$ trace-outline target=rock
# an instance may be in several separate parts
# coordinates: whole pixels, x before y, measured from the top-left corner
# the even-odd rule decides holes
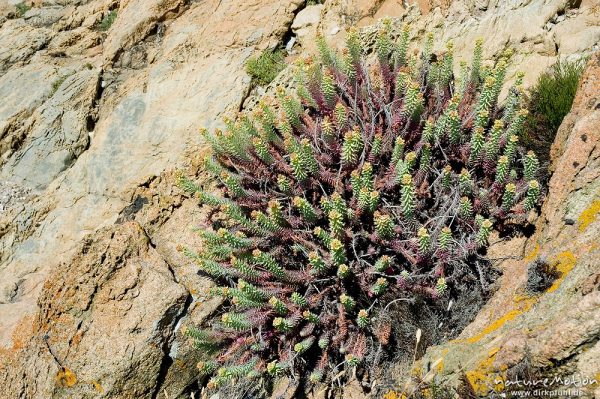
[[[325,6],[321,4],[308,6],[299,12],[296,16],[291,26],[292,30],[296,35],[302,44],[302,37],[310,36],[314,37],[316,34],[316,29],[321,19],[321,15],[324,7]]]
[[[600,26],[594,25],[595,16],[589,10],[589,15],[584,11],[579,15],[566,19],[564,14],[557,19],[557,24],[552,31],[556,37],[556,43],[561,53],[567,54],[571,54],[584,51],[600,41]]]
[[[115,21],[108,31],[108,35],[104,43],[103,55],[106,62],[109,63],[115,60],[116,56],[122,51],[143,40],[156,25],[159,20],[164,19],[166,15],[174,11],[182,5],[182,0],[132,0],[125,3],[118,9]]]
[[[35,77],[30,75],[30,84],[46,89],[42,94],[51,96],[26,119],[27,109],[21,110],[18,128],[8,132],[8,139],[11,139],[12,151],[5,164],[0,175],[6,179],[17,179],[38,191],[42,190],[60,174],[70,166],[88,146],[88,131],[93,129],[93,124],[95,120],[94,105],[98,89],[98,70],[89,70],[80,66],[80,70],[70,68],[57,71],[55,77],[48,79],[46,75],[36,71]],[[6,82],[7,86],[4,90],[19,90],[23,76],[17,76],[17,82],[11,81]],[[3,78],[0,82],[0,92],[5,81]],[[23,97],[27,98],[29,93],[23,92]],[[47,88],[51,84],[49,94]],[[33,89],[30,93],[37,93]]]
[[[41,7],[42,8],[35,7],[26,12],[24,16],[25,21],[29,24],[35,27],[51,27],[55,23],[64,17],[68,12],[73,10],[73,7],[51,6]]]
[[[257,50],[274,47],[285,36],[301,0],[252,2],[212,1],[196,3],[166,2],[121,2],[116,21],[105,34],[93,28],[111,4],[96,0],[84,4],[64,5],[64,15],[51,26],[38,28],[23,19],[0,22],[0,92],[4,98],[0,108],[1,176],[36,192],[21,201],[13,201],[0,215],[0,377],[5,395],[35,397],[95,397],[102,391],[105,397],[152,397],[157,389],[178,395],[195,383],[197,354],[180,330],[183,326],[200,323],[218,303],[208,302],[202,292],[209,283],[195,274],[195,266],[175,251],[176,244],[193,242],[193,233],[188,228],[196,202],[184,199],[179,191],[169,196],[175,178],[164,171],[185,167],[196,156],[200,126],[215,127],[223,115],[236,113],[249,90],[250,80],[244,69],[245,60]],[[118,281],[97,282],[94,275],[72,271],[85,255],[80,243],[107,243],[114,232],[120,244],[137,250],[123,250],[119,274],[128,288],[118,287]],[[91,303],[91,309],[73,315],[57,293],[60,285],[87,287],[88,283],[124,296],[98,305],[99,313],[94,312],[99,293],[85,289],[76,300]],[[89,323],[97,338],[98,348],[84,337],[80,349],[71,348],[78,322]],[[156,301],[141,322],[125,311],[129,308],[142,313],[141,303]],[[45,332],[50,330],[53,350],[62,366],[44,349]],[[49,309],[56,309],[60,318],[52,326],[48,318]],[[170,266],[175,274],[163,281],[157,276]],[[106,342],[101,332],[119,342]],[[147,232],[132,233],[142,225]],[[173,318],[184,307],[186,314]]]
[[[0,213],[7,211],[10,208],[16,205],[16,204],[25,202],[29,196],[30,190],[23,186],[13,183],[4,181],[0,181]]]
[[[13,346],[7,356],[9,360],[0,378],[4,387],[3,394],[9,397],[111,397],[132,397],[149,398],[153,396],[165,369],[172,361],[169,357],[172,331],[187,310],[189,293],[177,284],[168,265],[155,250],[137,222],[129,222],[123,225],[107,228],[84,240],[77,254],[72,261],[54,270],[45,283],[39,301],[39,310],[34,319],[29,338],[23,333],[22,344],[27,346],[22,352]]]
[[[35,28],[29,25],[22,19],[7,20],[1,25],[0,34],[0,75],[5,73],[13,64],[25,64],[36,52],[44,47],[48,42],[52,34],[52,30],[45,28]]]
[[[297,40],[295,36],[292,36],[288,42],[287,42],[285,46],[285,50],[289,53],[291,53],[294,45],[295,44]]]
[[[49,52],[56,56],[63,56],[73,57],[79,54],[85,54],[102,42],[102,36],[100,32],[83,27],[78,27],[74,29],[58,32],[52,39],[48,45]]]
[[[600,232],[600,137],[597,127],[600,122],[600,109],[596,109],[600,101],[600,55],[595,54],[589,62],[581,81],[571,113],[564,120],[554,146],[555,170],[549,184],[549,192],[537,224],[536,232],[525,244],[525,252],[516,259],[502,264],[504,271],[500,288],[471,325],[464,330],[457,340],[429,349],[419,364],[424,365],[438,358],[444,358],[443,370],[438,370],[438,381],[457,384],[464,372],[476,394],[486,397],[494,388],[496,379],[504,380],[524,363],[529,364],[531,376],[557,375],[563,378],[574,376],[591,379],[596,378],[600,367],[596,344],[600,331],[600,291],[590,287],[597,287]],[[540,296],[531,296],[524,291],[527,275],[527,264],[538,258],[545,259],[560,272],[560,277]],[[499,255],[521,252],[506,249],[493,251]],[[565,215],[577,222],[570,225],[564,223]],[[590,394],[594,386],[583,387]]]
[[[130,207],[124,208],[116,223],[124,223],[133,220],[140,224],[149,237],[156,250],[170,267],[178,284],[190,293],[190,302],[186,313],[181,318],[173,336],[173,341],[170,347],[170,356],[174,361],[166,371],[161,390],[171,397],[178,397],[191,386],[195,384],[198,377],[196,365],[200,359],[201,353],[193,347],[193,342],[183,334],[186,327],[197,327],[212,313],[220,303],[220,298],[207,298],[205,291],[213,283],[208,279],[197,274],[197,266],[175,249],[182,244],[197,249],[202,245],[199,236],[192,230],[201,226],[206,216],[195,200],[187,198],[173,184],[176,176],[172,173],[165,173],[159,177],[153,178],[138,187],[132,195],[135,199]],[[201,151],[191,158],[199,165],[202,160]]]
[[[56,68],[50,65],[42,65],[38,66],[30,65],[20,68],[12,69],[0,77],[0,94],[3,100],[0,106],[0,156],[4,159],[8,158],[15,147],[19,147],[19,142],[23,140],[22,126],[38,107],[42,105],[50,95],[52,88],[52,81],[58,79],[56,75]],[[13,96],[16,91],[19,95]]]

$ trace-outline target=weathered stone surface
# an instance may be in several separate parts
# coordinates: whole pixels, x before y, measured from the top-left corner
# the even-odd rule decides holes
[[[0,104],[0,156],[4,159],[11,155],[12,151],[23,140],[22,126],[27,118],[49,97],[52,90],[52,82],[56,77],[56,69],[50,65],[43,65],[39,66],[28,66],[13,69],[0,77],[0,94],[4,100]],[[22,95],[16,96],[12,94],[18,90],[22,90]]]
[[[117,18],[109,31],[108,35],[104,42],[104,57],[108,64],[115,59],[119,52],[143,40],[156,25],[159,20],[163,19],[170,13],[174,12],[183,5],[183,1],[179,0],[131,0],[127,1],[123,1],[117,11]]]
[[[5,73],[8,68],[14,64],[20,65],[24,63],[47,44],[52,34],[52,30],[45,28],[36,28],[28,24],[22,19],[9,20],[3,23],[0,30],[0,74]]]
[[[39,310],[34,319],[30,340],[21,336],[24,351],[13,347],[7,354],[8,362],[3,365],[5,371],[1,375],[4,397],[152,397],[168,352],[172,332],[187,306],[188,292],[177,283],[171,270],[154,248],[138,223],[129,221],[123,225],[107,228],[84,240],[78,254],[68,263],[56,269],[45,282],[38,302]]]
[[[23,182],[33,189],[42,190],[73,163],[89,144],[88,129],[93,128],[94,114],[94,105],[99,88],[99,71],[86,69],[78,70],[74,67],[60,70],[51,78],[38,72],[37,78],[18,76],[16,82],[10,82],[4,90],[16,90],[20,85],[19,81],[24,78],[30,78],[30,85],[43,88],[50,86],[50,97],[41,105],[37,107],[31,117],[24,119],[28,109],[21,110],[18,123],[22,126],[12,130],[11,135],[16,136],[12,141],[12,148],[5,155],[10,155],[2,169],[0,176]]]
[[[293,22],[291,27],[293,32],[299,37],[310,35],[314,37],[316,34],[316,29],[321,19],[321,14],[324,7],[322,4],[319,4],[306,7],[297,14]]]
[[[198,128],[215,126],[223,114],[237,112],[251,82],[244,70],[244,61],[257,50],[275,46],[285,34],[301,1],[293,0],[243,2],[211,1],[196,3],[168,2],[123,2],[118,5],[117,18],[106,34],[97,30],[96,25],[114,4],[98,0],[83,4],[36,5],[24,18],[0,22],[0,91],[4,97],[0,110],[0,138],[4,157],[0,165],[0,175],[9,190],[15,182],[36,193],[17,201],[11,200],[0,215],[0,370],[4,391],[14,397],[98,396],[92,385],[98,381],[106,397],[152,397],[157,386],[177,396],[194,383],[196,354],[178,328],[200,322],[216,304],[202,304],[202,289],[208,284],[195,274],[196,269],[175,250],[175,244],[194,242],[190,229],[195,201],[182,199],[180,193],[168,194],[174,180],[161,173],[186,165],[196,155],[187,151],[199,144]],[[64,272],[76,266],[81,253],[80,242],[86,235],[107,227],[85,242],[103,241],[106,231],[123,231],[122,223],[142,225],[156,248],[143,248],[140,238],[124,240],[123,263],[136,258],[138,251],[147,251],[138,264],[155,263],[157,269],[172,264],[173,276],[163,289],[147,282],[142,272],[126,278],[129,292],[120,303],[107,302],[105,307],[91,305],[80,319],[61,319],[49,336],[69,371],[60,373],[60,381],[69,382],[73,372],[78,382],[72,387],[55,387],[58,365],[43,349],[42,335],[46,333],[39,322],[48,306],[68,315],[73,302],[53,303],[47,295],[48,284],[72,284]],[[97,336],[110,329],[110,340],[71,349],[69,342],[83,317]],[[137,342],[136,317],[122,310],[134,304],[133,291],[145,302],[161,299],[143,321],[156,328],[144,327]],[[174,308],[181,309],[181,294],[196,298],[187,308],[178,327],[162,321]],[[102,318],[113,308],[123,320],[115,324]],[[92,291],[82,291],[81,301],[98,299]],[[32,340],[24,349],[25,336],[33,327]],[[80,283],[93,282],[94,277],[83,273]],[[148,194],[147,203],[138,196]]]
[[[196,365],[200,358],[201,353],[193,347],[191,340],[183,334],[187,327],[197,327],[211,314],[220,303],[219,298],[208,299],[205,290],[213,283],[208,279],[198,275],[196,265],[178,251],[177,247],[183,243],[191,248],[199,248],[201,244],[199,237],[193,228],[201,228],[205,215],[196,200],[182,196],[181,190],[174,186],[175,177],[174,173],[166,173],[139,186],[132,195],[132,204],[124,209],[116,222],[121,223],[131,220],[138,222],[148,234],[153,245],[157,251],[170,266],[179,285],[185,288],[192,300],[176,329],[169,351],[172,362],[165,373],[162,391],[170,397],[178,397],[188,391],[191,386],[195,386],[198,377]],[[189,157],[198,164],[202,158],[202,150]],[[197,166],[189,171],[193,175],[199,172]]]
[[[15,183],[0,181],[0,214],[1,214],[19,203],[26,202],[29,196],[29,190],[22,186]]]
[[[202,153],[197,131],[200,126],[215,127],[221,115],[237,112],[247,96],[251,81],[244,71],[244,61],[256,51],[275,47],[289,31],[296,13],[304,4],[302,0],[250,1],[212,0],[191,3],[177,0],[60,2],[35,2],[24,18],[16,18],[14,1],[0,3],[0,169],[2,210],[0,214],[0,382],[7,397],[151,397],[159,391],[170,398],[188,396],[196,380],[195,365],[198,356],[182,333],[184,327],[201,323],[219,303],[205,300],[203,290],[209,283],[196,274],[196,267],[175,250],[176,244],[198,245],[197,237],[188,227],[201,225],[202,210],[172,186],[174,168],[191,167],[191,174],[198,176]],[[414,37],[420,41],[425,30],[434,29],[439,50],[447,39],[454,39],[457,58],[469,58],[475,37],[486,36],[486,58],[512,46],[516,50],[512,71],[525,68],[529,84],[558,55],[577,57],[597,44],[599,12],[586,0],[577,8],[566,10],[566,0],[510,2],[499,1],[375,0],[348,0],[316,6],[322,16],[299,42],[306,51],[315,33],[322,32],[328,40],[341,43],[350,24],[367,25],[386,15],[410,21]],[[595,194],[598,180],[597,147],[578,146],[572,129],[581,129],[590,140],[595,138],[589,111],[591,95],[579,95],[569,124],[565,123],[555,146],[556,170],[568,169],[551,187],[557,198],[546,209],[537,240],[570,236],[581,224],[565,228],[559,221],[566,217],[578,220]],[[558,313],[565,309],[544,298],[562,294],[567,288],[587,298],[576,307],[586,328],[561,340],[552,354],[543,345],[536,349],[539,365],[551,356],[567,359],[581,341],[593,339],[595,295],[600,277],[584,270],[590,254],[578,256],[577,265],[556,291],[545,295],[536,305],[559,335]],[[523,261],[505,263],[504,298],[497,297],[463,335],[472,338],[502,317],[506,306],[530,306],[526,299],[514,305],[511,294],[524,282]],[[507,364],[517,363],[533,338],[517,328],[496,356]],[[492,331],[476,345],[463,345],[454,358],[463,364],[475,364]],[[573,358],[582,374],[594,369],[598,344]],[[531,240],[511,243],[498,252],[530,253]],[[97,25],[111,9],[117,9],[117,19],[105,33]],[[555,245],[579,255],[578,242],[557,241]],[[598,227],[591,223],[584,235],[595,240]],[[589,73],[584,87],[598,91]],[[565,294],[565,303],[574,306],[572,297]],[[568,209],[567,216],[553,209]]]
[[[600,256],[600,140],[598,128],[600,121],[600,54],[594,54],[585,71],[571,114],[564,121],[555,145],[555,171],[549,183],[549,193],[537,223],[536,233],[526,241],[523,252],[515,248],[523,248],[523,240],[497,248],[492,247],[492,256],[502,257],[515,253],[516,259],[501,263],[504,274],[498,291],[469,327],[464,330],[457,340],[428,350],[420,365],[422,374],[434,374],[442,381],[450,381],[456,384],[464,373],[478,394],[485,397],[494,388],[496,379],[504,380],[510,370],[526,362],[535,370],[555,373],[564,378],[575,376],[591,379],[598,378],[600,363],[595,355],[600,334],[600,301],[598,260]],[[537,258],[545,259],[562,274],[545,293],[538,296],[530,296],[524,291],[527,264]],[[430,365],[439,359],[443,359],[441,368],[430,370]],[[596,386],[586,386],[586,391],[591,395]]]

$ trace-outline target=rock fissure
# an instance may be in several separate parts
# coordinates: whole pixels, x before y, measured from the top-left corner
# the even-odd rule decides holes
[[[174,319],[173,322],[173,332],[171,336],[166,339],[162,348],[163,354],[163,358],[162,358],[156,381],[156,386],[153,394],[152,395],[152,399],[156,399],[160,393],[169,371],[175,360],[171,355],[171,346],[175,337],[174,336],[181,322],[187,315],[189,309],[193,301],[192,295],[188,294],[183,307]]]

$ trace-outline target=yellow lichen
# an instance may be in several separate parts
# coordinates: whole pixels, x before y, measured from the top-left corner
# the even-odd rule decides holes
[[[104,389],[100,383],[96,381],[92,381],[92,384],[95,390],[99,393],[104,393]]]
[[[595,200],[592,205],[582,212],[578,219],[579,225],[579,231],[584,232],[591,223],[596,222],[597,216],[600,212],[600,200]]]
[[[444,369],[444,356],[446,356],[449,350],[448,348],[447,348],[442,351],[442,357],[438,360],[437,365],[437,373],[442,373]]]
[[[438,363],[437,368],[437,372],[439,373],[443,372],[444,366],[444,361],[443,359]]]
[[[422,374],[422,369],[420,360],[418,361],[417,361],[411,371],[412,375],[416,377],[420,377]]]
[[[538,244],[536,244],[536,245],[532,252],[525,256],[524,260],[527,262],[531,262],[532,261],[536,258],[538,254],[540,249],[540,245]]]
[[[508,312],[490,324],[483,330],[478,334],[470,338],[466,339],[466,342],[471,343],[475,343],[482,339],[485,336],[492,332],[497,330],[503,326],[507,322],[513,320],[520,315],[526,312],[535,304],[536,300],[535,298],[523,297],[515,304],[519,307]]]
[[[555,259],[556,265],[556,269],[562,274],[552,285],[546,292],[553,292],[557,290],[560,286],[568,273],[572,270],[576,263],[576,258],[572,252],[568,251],[565,251],[558,254]]]
[[[515,295],[514,300],[516,307],[494,321],[478,334],[465,340],[469,343],[475,343],[490,333],[497,330],[509,321],[513,320],[520,315],[526,312],[537,302],[539,298],[527,296],[528,295]],[[576,258],[572,252],[568,251],[565,251],[558,254],[555,259],[556,269],[562,274],[546,292],[552,292],[557,290],[560,286],[568,273],[572,270],[576,263]]]
[[[501,367],[497,370],[493,365],[497,353],[500,348],[493,348],[488,354],[488,356],[473,370],[468,371],[465,373],[466,377],[476,394],[480,396],[487,397],[491,391],[499,392],[503,391],[506,378],[505,367]]]
[[[398,391],[390,390],[384,394],[382,399],[405,399],[407,398],[405,394],[401,393],[396,392]]]
[[[76,384],[77,380],[76,376],[69,368],[63,367],[57,372],[56,379],[57,385],[64,387],[71,387]]]

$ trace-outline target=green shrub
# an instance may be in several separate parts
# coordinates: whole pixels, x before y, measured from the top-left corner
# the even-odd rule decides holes
[[[108,31],[116,19],[117,17],[117,11],[116,9],[111,11],[105,15],[98,26],[98,29],[102,31]]]
[[[524,145],[536,153],[542,164],[547,164],[549,160],[549,152],[560,124],[571,108],[585,64],[584,62],[570,62],[560,61],[539,77],[536,85],[532,88],[528,104],[530,113],[526,121],[523,137]]]
[[[285,61],[284,52],[278,49],[273,51],[269,50],[265,50],[259,56],[250,58],[246,63],[246,71],[251,77],[254,84],[257,84],[262,86],[267,85],[274,80],[277,75],[285,68]]]
[[[509,59],[501,59],[493,69],[481,66],[482,41],[477,42],[471,68],[464,64],[460,78],[454,80],[452,43],[443,55],[432,57],[433,36],[429,36],[419,57],[408,52],[409,27],[405,27],[397,44],[391,38],[391,24],[386,20],[374,45],[378,63],[369,67],[356,31],[348,34],[346,51],[338,55],[319,37],[320,63],[312,59],[300,60],[295,69],[296,92],[277,91],[277,100],[263,99],[252,112],[239,113],[236,120],[224,119],[226,129],[201,132],[215,153],[205,160],[205,169],[216,177],[221,193],[207,192],[186,177],[180,177],[180,186],[209,208],[208,229],[198,229],[204,243],[200,250],[179,247],[216,284],[206,294],[224,299],[224,305],[209,327],[191,332],[199,348],[218,349],[197,365],[201,374],[211,377],[207,387],[221,390],[241,381],[255,381],[256,390],[268,376],[297,375],[307,384],[317,384],[368,370],[393,354],[390,335],[394,321],[389,315],[389,305],[399,300],[441,302],[476,287],[492,269],[484,257],[492,226],[502,229],[506,221],[521,218],[538,203],[541,189],[536,180],[537,159],[517,145],[527,111],[521,108],[520,90],[512,90],[503,110],[497,104]]]
[[[21,18],[25,15],[27,11],[29,11],[32,7],[24,2],[20,3],[15,5],[17,18]]]

